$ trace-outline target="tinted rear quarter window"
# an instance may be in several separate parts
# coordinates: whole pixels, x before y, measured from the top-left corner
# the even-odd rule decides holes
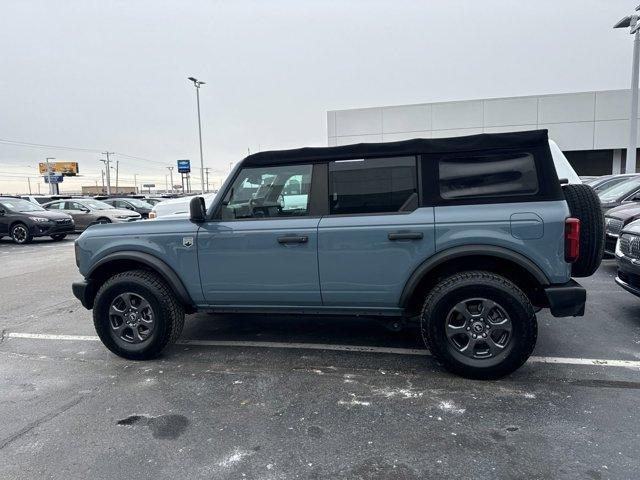
[[[329,163],[329,196],[330,214],[366,214],[385,213],[414,210],[418,204],[416,169],[416,158],[412,156],[400,157],[336,161]]]
[[[449,200],[490,197],[534,195],[538,192],[538,177],[533,154],[525,152],[505,153],[496,154],[448,156],[440,159],[438,168],[440,196],[444,199]]]

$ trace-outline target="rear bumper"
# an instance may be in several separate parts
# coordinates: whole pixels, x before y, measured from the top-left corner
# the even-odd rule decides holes
[[[80,300],[81,304],[87,309],[93,309],[93,301],[95,297],[95,292],[93,291],[92,282],[85,280],[74,282],[72,284],[72,290],[75,297]]]
[[[568,282],[564,284],[547,286],[544,290],[551,313],[555,317],[584,316],[586,297],[586,290],[578,283],[572,279]]]

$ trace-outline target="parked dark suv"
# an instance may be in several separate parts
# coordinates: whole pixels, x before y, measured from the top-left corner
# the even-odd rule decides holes
[[[0,197],[0,238],[6,235],[11,236],[15,243],[22,244],[30,243],[34,237],[49,236],[55,240],[62,240],[69,233],[73,233],[75,228],[74,222],[71,216],[63,213],[48,211],[41,207],[24,199],[11,197]]]
[[[84,280],[73,284],[74,293],[93,314],[96,331],[106,346],[118,355],[133,359],[152,358],[181,334],[185,312],[197,311],[352,315],[390,319],[397,324],[417,321],[430,352],[451,371],[474,378],[496,378],[510,373],[524,363],[534,349],[537,336],[536,309],[548,308],[555,317],[584,315],[586,292],[572,277],[590,276],[601,263],[604,238],[603,218],[595,192],[579,180],[560,151],[552,152],[546,130],[462,137],[263,152],[246,157],[232,173],[208,209],[202,196],[190,200],[190,217],[89,228],[76,242],[76,261]],[[569,173],[579,183],[561,185],[558,172],[566,179]]]
[[[133,198],[109,198],[101,200],[101,201],[110,205],[117,209],[123,210],[124,209],[134,211],[140,214],[142,219],[147,219],[153,207],[152,205],[148,203],[144,200]]]

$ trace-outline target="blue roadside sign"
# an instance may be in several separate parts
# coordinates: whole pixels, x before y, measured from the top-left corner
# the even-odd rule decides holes
[[[190,173],[191,169],[190,168],[190,160],[186,159],[182,160],[177,160],[177,164],[178,172],[181,173]]]
[[[48,175],[43,176],[45,183],[49,183],[54,184],[62,183],[64,178],[62,174],[54,174],[52,173],[47,176]]]

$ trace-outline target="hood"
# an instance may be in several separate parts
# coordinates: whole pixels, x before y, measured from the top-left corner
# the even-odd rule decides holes
[[[637,220],[633,222],[624,227],[624,228],[621,233],[631,233],[636,235],[640,235],[640,220]]]
[[[86,229],[78,239],[83,239],[101,237],[124,237],[128,237],[138,242],[145,242],[144,238],[149,235],[161,234],[165,234],[173,236],[187,234],[193,235],[199,227],[186,218],[180,219],[168,219],[161,222],[149,221],[127,222],[122,223],[100,224],[93,225]]]
[[[612,217],[626,221],[634,217],[640,216],[640,202],[633,202],[620,205],[607,211],[606,216],[608,217]]]
[[[41,217],[50,219],[52,220],[69,219],[73,218],[71,216],[62,212],[58,212],[46,210],[43,211],[21,212],[21,214],[33,217]]]

